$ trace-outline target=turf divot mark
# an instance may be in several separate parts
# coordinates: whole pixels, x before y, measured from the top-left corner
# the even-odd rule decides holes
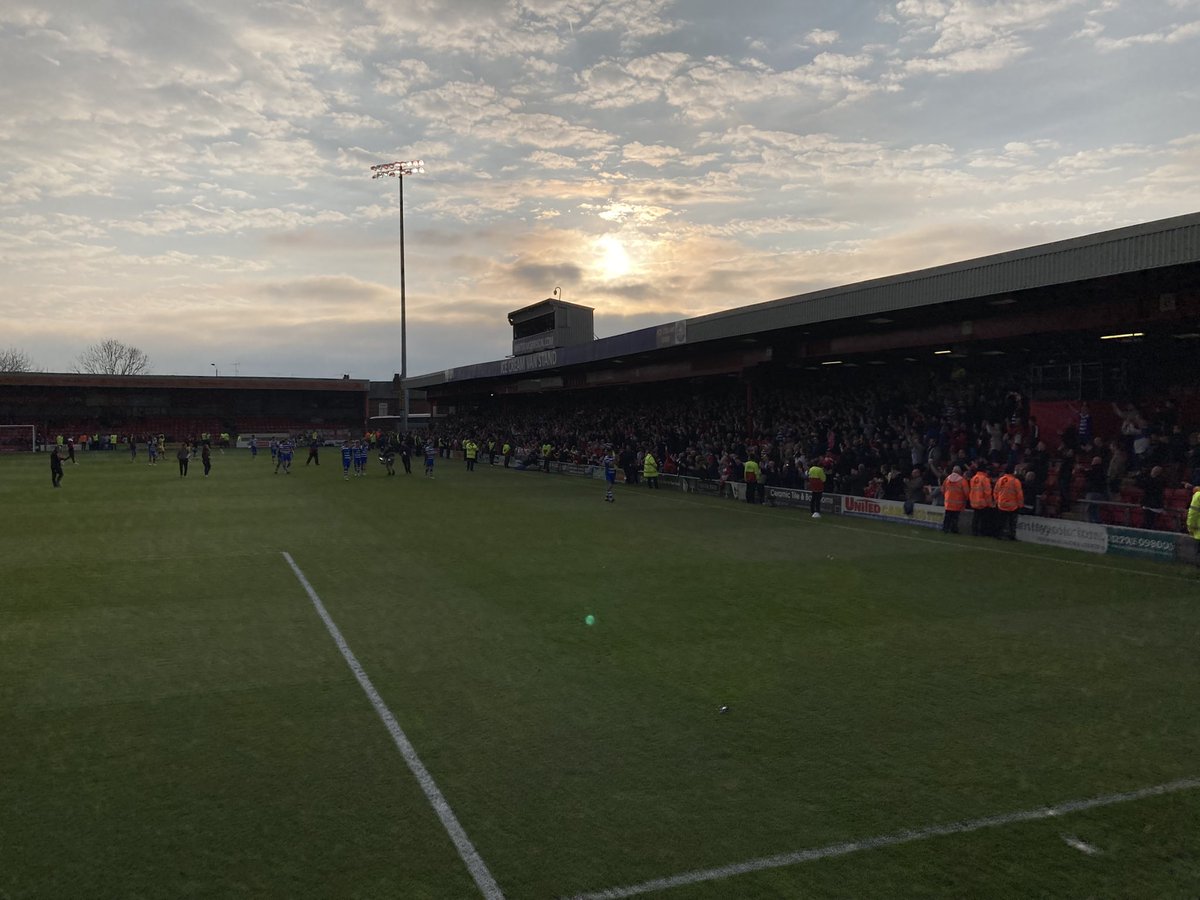
[[[995,815],[967,821],[905,830],[885,835],[757,859],[650,880],[637,884],[574,895],[568,900],[615,900],[776,868],[786,867],[802,863],[944,836],[964,834],[988,828],[1051,818],[1085,810],[1200,788],[1200,778],[1189,778],[1127,792],[1094,797],[1036,809]]]
[[[467,835],[429,772],[419,758],[413,746],[377,691],[315,591],[289,553],[280,551],[303,587],[346,662],[389,732],[405,761],[442,823],[484,897],[490,900],[503,900],[503,894],[491,873]]]
[[[1060,836],[1065,843],[1075,849],[1088,855],[1097,855],[1102,852],[1096,847],[1072,835],[1062,834]]]

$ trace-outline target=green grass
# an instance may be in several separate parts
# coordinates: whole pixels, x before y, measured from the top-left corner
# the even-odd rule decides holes
[[[266,456],[216,455],[213,478],[178,478],[172,461],[155,469],[120,454],[85,454],[52,491],[44,455],[0,460],[0,897],[478,897],[454,847],[280,552],[287,551],[307,576],[508,898],[552,898],[899,831],[1011,812],[1200,776],[1200,584],[1187,569],[955,537],[879,523],[807,516],[670,492],[618,487],[618,503],[604,504],[601,482],[439,463],[436,480],[382,473],[345,483],[334,460],[274,477]],[[1200,894],[1200,789],[664,891],[661,897],[1192,897]],[[1061,834],[1077,835],[1103,851],[1091,857],[1065,844]]]

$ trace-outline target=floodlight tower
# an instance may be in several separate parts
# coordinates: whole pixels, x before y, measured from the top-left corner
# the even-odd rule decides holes
[[[424,174],[424,160],[397,161],[371,166],[372,179],[392,176],[396,177],[398,185],[398,198],[400,229],[399,258],[400,263],[401,331],[401,384],[403,407],[402,430],[406,437],[409,429],[409,391],[407,385],[406,299],[405,286],[405,261],[403,187],[404,177],[415,174]]]

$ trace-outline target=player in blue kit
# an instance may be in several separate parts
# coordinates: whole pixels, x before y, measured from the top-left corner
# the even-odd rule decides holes
[[[369,449],[366,441],[355,441],[353,448],[353,460],[356,477],[363,477],[366,475],[367,463],[369,456]]]
[[[290,474],[290,468],[292,461],[294,449],[294,444],[290,438],[285,438],[278,443],[277,452],[277,461],[275,471],[277,475],[281,466],[285,474]]]
[[[436,450],[432,441],[427,441],[424,447],[425,467],[425,476],[433,478],[435,454]]]
[[[614,488],[616,469],[616,461],[612,451],[611,447],[606,447],[604,456],[602,460],[606,485],[606,489],[605,502],[615,502]]]
[[[341,455],[343,470],[343,474],[344,480],[349,480],[349,475],[352,462],[352,449],[348,441],[343,441],[341,448]]]

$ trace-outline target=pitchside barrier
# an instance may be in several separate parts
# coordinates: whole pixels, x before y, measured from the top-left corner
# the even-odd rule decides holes
[[[1110,554],[1162,561],[1194,561],[1196,541],[1189,535],[1036,516],[1019,516],[1017,526],[1017,541],[1098,554]],[[924,528],[941,528],[944,507],[925,504],[914,504],[910,515],[901,501],[865,498],[825,492],[822,497],[821,513],[866,518]],[[659,485],[687,493],[704,494],[745,502],[745,484],[738,482],[719,482],[687,476],[660,474]],[[772,506],[810,512],[811,494],[807,489],[766,486],[765,503]],[[548,472],[601,479],[605,476],[601,466],[551,462]],[[965,510],[960,521],[960,530],[969,533],[971,510]]]

